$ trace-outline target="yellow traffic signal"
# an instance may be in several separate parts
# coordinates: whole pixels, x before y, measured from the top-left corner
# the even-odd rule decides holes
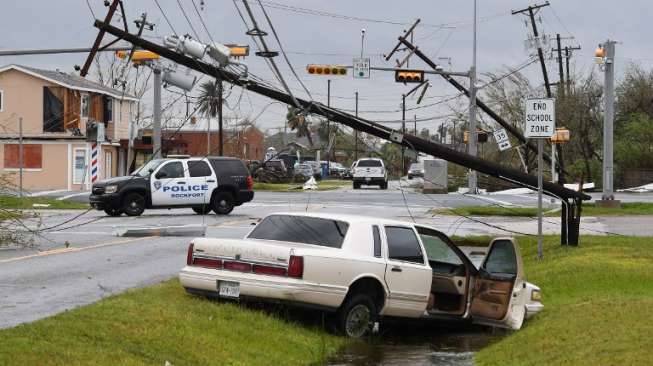
[[[421,83],[424,79],[424,71],[418,70],[396,70],[395,73],[395,81],[405,83]]]
[[[477,142],[480,143],[484,143],[488,141],[488,133],[485,131],[481,129],[477,129]],[[463,141],[466,145],[469,141],[469,131],[464,131]]]
[[[309,64],[307,67],[307,71],[309,74],[326,75],[347,75],[347,69],[345,66],[335,65],[324,65]]]
[[[249,56],[249,46],[247,45],[243,45],[228,44],[224,45],[227,46],[230,50],[230,56],[233,57],[242,57]]]
[[[144,50],[138,50],[134,52],[131,61],[136,62],[148,61],[158,59],[161,57],[159,55],[153,52]],[[120,59],[125,59],[129,57],[129,51],[117,51],[116,53],[117,57],[122,58]]]

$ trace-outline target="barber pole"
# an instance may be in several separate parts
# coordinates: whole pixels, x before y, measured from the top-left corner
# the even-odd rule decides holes
[[[98,153],[98,144],[97,142],[93,142],[91,146],[91,179],[92,183],[96,182],[98,178],[98,161],[97,157]]]

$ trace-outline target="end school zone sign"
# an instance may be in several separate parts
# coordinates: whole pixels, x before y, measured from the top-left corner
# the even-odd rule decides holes
[[[527,99],[525,103],[525,117],[524,136],[528,138],[550,138],[555,132],[555,100],[551,98],[535,98],[531,99]]]

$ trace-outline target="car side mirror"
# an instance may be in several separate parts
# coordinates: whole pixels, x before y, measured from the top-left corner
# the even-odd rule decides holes
[[[166,172],[164,171],[159,171],[155,176],[156,179],[160,179],[164,178],[168,176]]]

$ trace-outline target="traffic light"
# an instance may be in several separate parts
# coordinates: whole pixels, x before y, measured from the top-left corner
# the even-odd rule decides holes
[[[488,140],[488,135],[486,131],[479,129],[477,129],[477,142],[480,143],[486,143]],[[463,141],[466,145],[469,141],[469,131],[464,131],[464,134]]]
[[[250,46],[246,45],[225,44],[230,50],[230,56],[238,58],[239,57],[244,57],[249,55],[249,47]]]
[[[143,50],[138,50],[134,52],[131,61],[141,63],[139,62],[155,60],[160,58],[160,56],[154,52]],[[120,59],[125,59],[129,57],[129,51],[117,51],[116,53],[117,57],[122,58]]]
[[[320,65],[311,64],[307,65],[308,74],[326,75],[334,75],[338,76],[338,75],[342,76],[347,74],[347,70],[346,66],[334,65]]]
[[[395,73],[395,81],[405,83],[421,83],[424,79],[424,71],[420,70],[396,70]]]

